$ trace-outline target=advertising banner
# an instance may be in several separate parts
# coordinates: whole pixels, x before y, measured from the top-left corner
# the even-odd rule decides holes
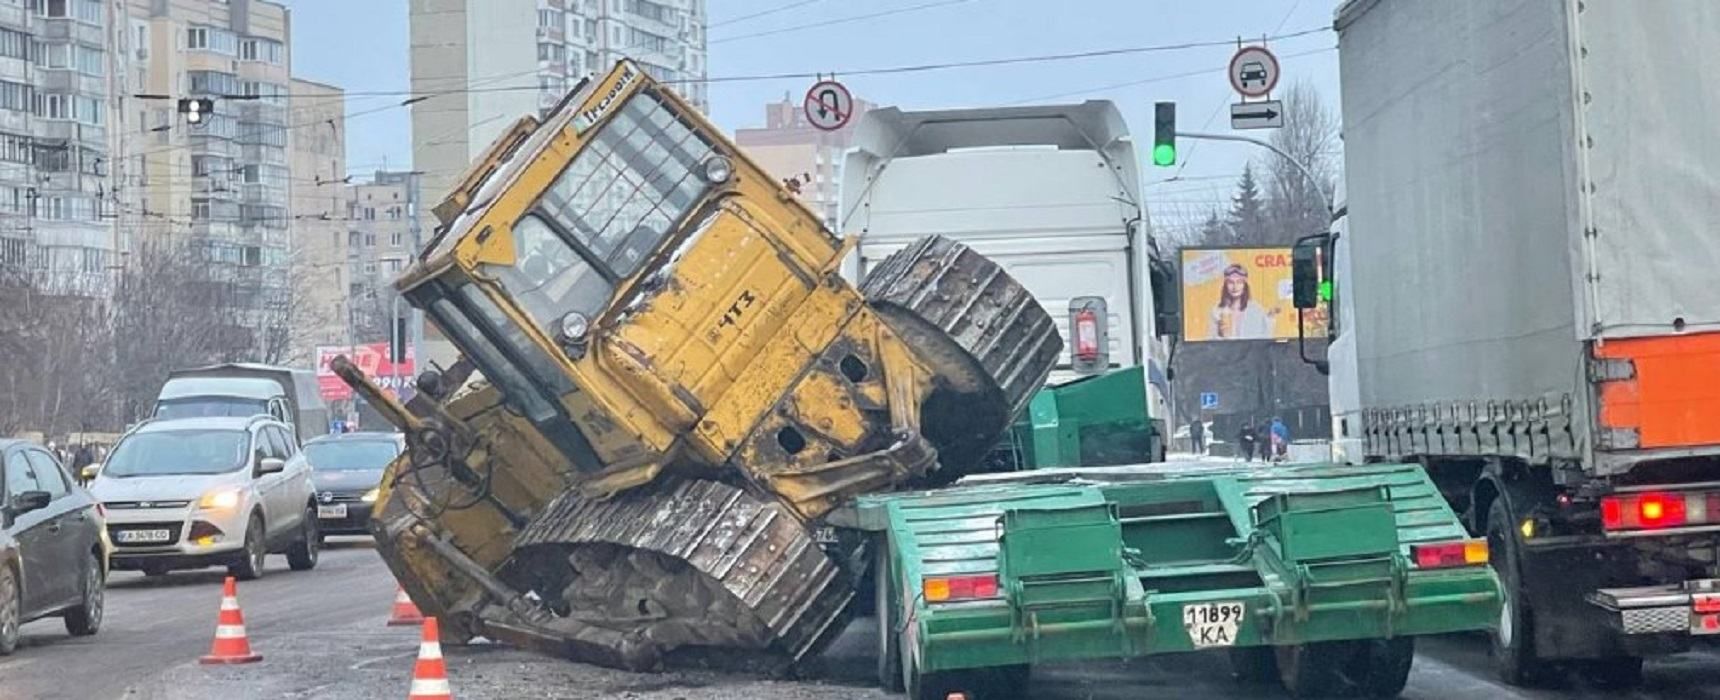
[[[1185,248],[1181,250],[1181,277],[1184,327],[1183,340],[1187,342],[1242,340],[1284,340],[1296,338],[1298,314],[1292,303],[1293,285],[1290,248],[1264,248]],[[1327,331],[1324,308],[1304,311],[1305,336],[1322,339]]]
[[[401,388],[410,388],[414,381],[414,348],[408,347],[405,361],[397,366],[390,361],[389,342],[380,342],[349,346],[321,346],[317,348],[317,376],[320,393],[325,401],[347,400],[354,397],[350,387],[337,376],[329,366],[334,358],[345,354],[362,370],[364,374],[391,395],[401,399]]]

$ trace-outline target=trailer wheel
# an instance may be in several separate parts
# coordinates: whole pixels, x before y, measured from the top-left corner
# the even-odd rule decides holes
[[[1389,639],[1374,639],[1351,642],[1356,648],[1349,669],[1345,675],[1363,697],[1372,698],[1395,698],[1401,694],[1407,682],[1414,656],[1414,637],[1397,637]]]
[[[892,604],[887,543],[880,543],[873,561],[874,615],[878,634],[877,651],[877,670],[880,687],[887,692],[900,693],[905,690],[902,662],[902,652],[895,619],[896,607]]]
[[[1348,689],[1342,672],[1348,666],[1356,651],[1350,642],[1314,642],[1305,644],[1278,646],[1273,648],[1280,682],[1290,695],[1297,698],[1323,698],[1341,695]]]
[[[1521,576],[1517,538],[1513,527],[1514,519],[1505,499],[1502,495],[1494,500],[1488,512],[1486,534],[1492,565],[1500,577],[1501,605],[1500,619],[1493,632],[1491,653],[1497,675],[1505,682],[1512,685],[1531,684],[1539,674],[1542,665],[1533,648],[1533,621],[1531,612],[1521,594]]]
[[[1228,651],[1229,660],[1233,674],[1238,681],[1251,684],[1265,683],[1277,680],[1278,671],[1275,648],[1267,646],[1253,646],[1249,647],[1233,647]]]

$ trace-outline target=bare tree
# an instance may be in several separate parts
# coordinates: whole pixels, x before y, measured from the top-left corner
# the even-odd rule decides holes
[[[1298,83],[1284,92],[1285,127],[1273,133],[1271,142],[1304,165],[1313,175],[1312,181],[1297,167],[1269,153],[1240,173],[1229,211],[1212,210],[1197,231],[1199,246],[1289,246],[1297,237],[1324,230],[1329,220],[1321,193],[1329,197],[1339,169],[1337,120],[1309,83]],[[1326,404],[1326,379],[1300,360],[1296,344],[1259,341],[1196,343],[1180,349],[1176,356],[1178,412],[1184,420],[1198,414],[1200,392],[1219,392],[1224,413],[1234,414],[1227,427],[1264,420],[1285,410]]]

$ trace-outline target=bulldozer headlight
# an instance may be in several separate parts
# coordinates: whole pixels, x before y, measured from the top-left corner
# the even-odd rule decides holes
[[[729,159],[723,156],[718,155],[708,158],[703,165],[703,177],[711,184],[715,185],[727,182],[733,175],[733,164]]]
[[[575,311],[569,313],[562,317],[560,330],[563,340],[573,342],[583,341],[589,330],[589,322],[586,316],[579,312]]]

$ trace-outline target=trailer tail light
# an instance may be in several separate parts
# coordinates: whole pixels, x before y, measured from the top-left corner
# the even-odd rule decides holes
[[[1720,505],[1719,494],[1698,493],[1643,492],[1602,497],[1601,512],[1603,528],[1607,530],[1631,530],[1660,529],[1710,523],[1711,513],[1720,514],[1710,504]]]
[[[1474,539],[1461,541],[1419,545],[1412,545],[1411,552],[1417,568],[1424,569],[1448,568],[1488,564],[1489,558],[1489,547],[1485,539]]]
[[[998,596],[998,584],[996,574],[987,574],[941,577],[927,577],[923,583],[923,596],[927,602],[933,603],[994,598]]]

